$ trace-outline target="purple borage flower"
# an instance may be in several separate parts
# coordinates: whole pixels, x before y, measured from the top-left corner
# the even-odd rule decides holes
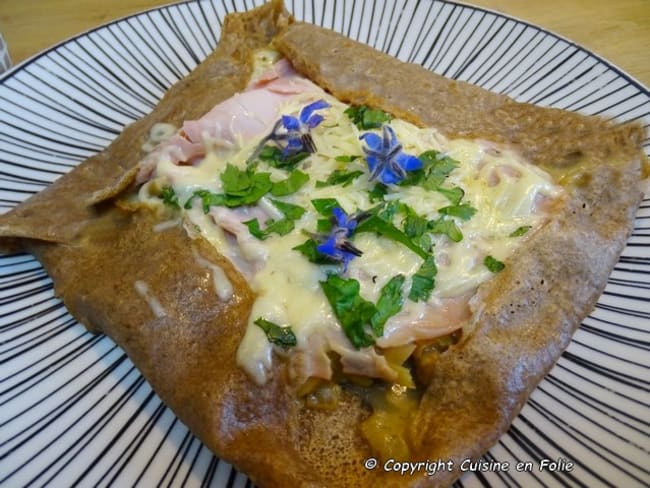
[[[286,158],[302,152],[312,153],[317,152],[310,131],[321,123],[324,118],[322,115],[314,113],[315,111],[331,107],[326,101],[321,99],[310,104],[302,108],[298,117],[287,115],[283,115],[276,123],[270,135],[264,140],[271,140],[277,143],[279,147],[283,150],[283,157]]]
[[[348,216],[339,206],[332,209],[333,216],[336,221],[333,225],[330,233],[326,240],[316,247],[318,252],[344,265],[344,273],[347,269],[348,263],[353,259],[362,255],[362,251],[358,249],[348,240],[352,235],[358,224],[358,218],[354,216]]]
[[[422,162],[415,156],[407,154],[402,151],[402,146],[397,139],[394,131],[389,125],[382,125],[382,136],[372,132],[367,132],[360,136],[360,139],[364,141],[366,145],[363,149],[366,155],[366,160],[370,171],[369,180],[372,181],[378,179],[381,183],[388,184],[396,184],[403,180],[406,176],[406,172],[423,168]]]

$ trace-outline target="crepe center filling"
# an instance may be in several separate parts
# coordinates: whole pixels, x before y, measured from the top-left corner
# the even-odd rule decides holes
[[[402,365],[417,347],[444,337],[456,338],[471,316],[471,300],[478,286],[506,267],[508,258],[547,218],[551,202],[562,193],[547,173],[527,162],[512,150],[485,141],[448,139],[433,128],[420,128],[373,108],[347,106],[295,72],[290,65],[270,50],[258,53],[254,77],[247,90],[223,102],[197,121],[187,121],[174,133],[166,126],[153,127],[149,155],[140,163],[140,201],[153,206],[166,205],[178,211],[189,234],[205,238],[246,277],[256,297],[238,353],[238,363],[257,384],[264,384],[272,369],[274,352],[288,357],[294,377],[301,385],[317,379],[329,380],[341,373],[352,377],[375,378],[410,388],[415,386],[409,370]],[[228,300],[232,292],[222,271],[214,283],[221,299]]]

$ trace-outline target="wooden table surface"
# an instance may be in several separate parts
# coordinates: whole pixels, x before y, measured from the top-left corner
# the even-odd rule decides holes
[[[650,0],[480,0],[472,0],[470,3],[508,14],[552,31],[586,48],[608,60],[639,80],[647,87],[650,83]],[[170,3],[164,0],[0,0],[0,29],[7,42],[14,65],[60,41],[111,20],[143,10]]]

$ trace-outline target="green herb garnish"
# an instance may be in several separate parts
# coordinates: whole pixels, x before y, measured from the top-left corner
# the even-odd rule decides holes
[[[391,200],[377,206],[370,210],[370,213],[374,213],[384,220],[392,222],[394,218],[397,214],[402,212],[405,205],[401,202],[397,200]]]
[[[336,156],[335,159],[338,162],[343,162],[348,163],[353,161],[361,157],[362,156],[356,155],[339,155],[341,156]]]
[[[318,188],[335,185],[341,185],[344,187],[350,185],[352,181],[363,174],[363,171],[356,170],[354,171],[338,170],[334,170],[328,177],[325,181],[317,181],[315,185]]]
[[[296,220],[302,217],[306,210],[302,206],[289,203],[281,201],[282,200],[271,199],[271,203],[279,210],[280,210],[285,217],[292,220]]]
[[[234,206],[245,205],[255,203],[267,192],[271,189],[272,184],[269,173],[256,173],[250,169],[242,170],[229,163],[220,177],[223,184],[224,193],[229,200],[233,200],[232,205],[226,203],[227,206]]]
[[[270,192],[273,196],[285,196],[296,192],[309,180],[309,176],[305,173],[299,170],[293,170],[286,179],[279,182],[273,183]]]
[[[332,209],[337,207],[342,208],[339,202],[334,198],[313,199],[311,202],[313,206],[320,215],[327,217],[327,218],[317,220],[317,232],[321,234],[329,234],[332,228],[333,223],[332,220]],[[311,258],[310,261],[315,262]]]
[[[295,335],[290,326],[283,327],[260,317],[253,323],[260,327],[265,333],[268,340],[272,343],[286,349],[297,345],[297,340]]]
[[[457,217],[465,221],[470,220],[473,215],[477,212],[477,209],[468,204],[461,204],[457,205],[453,205],[445,207],[438,209],[438,212],[443,215],[445,215]]]
[[[368,191],[369,199],[372,203],[379,201],[383,201],[384,197],[388,191],[388,187],[382,183],[376,183],[372,189]]]
[[[262,172],[256,172],[252,167],[242,170],[229,163],[220,177],[223,184],[224,193],[212,193],[205,189],[195,190],[183,206],[187,209],[191,208],[193,199],[197,197],[202,200],[202,206],[205,213],[209,211],[210,206],[218,206],[237,207],[245,205],[252,205],[258,202],[260,198],[270,192],[274,197],[290,195],[300,189],[309,179],[308,175],[298,170],[292,171],[286,179],[278,182],[273,182],[270,177],[270,173]]]
[[[319,214],[325,216],[330,217],[332,214],[332,209],[336,207],[342,208],[338,201],[334,198],[321,198],[311,200],[312,204]]]
[[[252,169],[241,170],[235,166],[228,164],[225,170],[220,176],[223,186],[224,193],[216,194],[203,189],[195,191],[186,202],[184,206],[187,209],[191,208],[192,200],[196,197],[201,198],[204,212],[208,212],[210,206],[220,206],[235,207],[254,204],[263,196],[272,189],[274,185],[270,178],[270,173],[257,173]]]
[[[455,242],[459,242],[463,239],[463,235],[461,231],[456,224],[452,219],[448,219],[441,217],[440,219],[434,220],[428,222],[428,227],[430,232],[434,234],[440,234],[447,235],[451,240]]]
[[[345,279],[335,275],[329,275],[326,281],[319,282],[330,304],[344,331],[351,342],[357,349],[373,345],[376,339],[368,332],[372,331],[377,338],[383,334],[383,327],[387,320],[401,310],[403,303],[402,288],[405,278],[401,275],[396,275],[383,286],[378,301],[376,305],[360,296],[360,286],[358,281],[354,279]]]
[[[449,189],[447,188],[442,188],[440,187],[435,190],[443,195],[454,205],[458,205],[464,196],[465,193],[463,189],[457,186],[455,186]]]
[[[365,105],[359,106],[351,106],[344,111],[344,112],[357,127],[362,130],[367,130],[379,128],[385,123],[390,121],[393,118],[387,113],[378,109],[372,109]]]
[[[429,255],[425,250],[420,247],[406,234],[391,223],[376,215],[372,215],[357,226],[356,233],[369,232],[373,232],[400,243],[404,245],[424,259],[426,259]]]
[[[292,170],[294,169],[296,165],[311,155],[307,152],[301,152],[285,157],[282,150],[275,146],[269,145],[265,145],[260,151],[257,157],[260,160],[265,162],[271,166],[277,168]]]
[[[423,165],[422,169],[409,172],[406,178],[399,183],[403,186],[410,186],[419,185],[428,190],[438,190],[452,171],[460,165],[456,160],[435,150],[429,150],[417,157],[422,161]]]
[[[505,268],[505,264],[504,263],[489,255],[487,256],[486,256],[484,260],[484,264],[492,273],[496,273],[501,271]]]
[[[416,302],[419,301],[427,301],[430,297],[431,293],[435,286],[435,277],[437,273],[437,269],[434,257],[430,255],[423,263],[417,272],[413,275],[411,289],[409,293],[409,299]]]
[[[376,305],[376,313],[371,317],[370,322],[371,327],[375,335],[379,337],[383,335],[383,329],[384,325],[388,319],[398,313],[401,309],[403,305],[403,298],[402,289],[405,279],[404,275],[396,275],[382,287],[379,298]]]
[[[266,227],[262,230],[257,218],[244,222],[247,226],[251,234],[261,240],[264,240],[274,233],[282,236],[287,234],[295,228],[294,221],[300,218],[305,213],[305,209],[298,205],[292,204],[278,200],[271,199],[272,204],[284,214],[285,218],[277,220],[270,220],[266,222]]]
[[[204,212],[208,213],[210,206],[216,206],[225,205],[226,196],[223,194],[211,193],[210,191],[203,189],[195,190],[185,203],[184,206],[185,209],[190,209],[192,205],[194,198],[200,198],[202,202],[202,207]]]
[[[338,262],[323,254],[317,251],[317,246],[318,244],[311,238],[304,242],[304,243],[294,247],[293,249],[299,252],[305,256],[309,261],[315,264],[324,265],[333,265],[338,264]]]
[[[329,234],[331,231],[334,224],[331,219],[319,219],[318,218],[316,227],[319,234]]]
[[[376,307],[370,302],[362,298],[359,293],[360,289],[359,282],[353,279],[345,279],[333,274],[328,276],[327,280],[320,282],[322,289],[342,327],[346,335],[356,349],[371,346],[374,342],[374,338],[366,331],[366,327],[370,322],[371,318],[376,314]]]
[[[277,220],[271,220],[266,223],[266,227],[262,230],[257,218],[251,220],[243,222],[248,228],[250,233],[255,237],[261,240],[264,240],[274,233],[282,236],[288,234],[295,228],[294,221],[291,219],[286,218]]]
[[[179,202],[178,197],[174,190],[171,186],[164,186],[161,191],[160,196],[164,204],[176,209],[180,209],[180,205]]]
[[[533,227],[529,225],[527,226],[522,226],[518,228],[510,234],[509,233],[509,237],[517,237],[525,235],[525,234]]]
[[[409,238],[419,238],[428,230],[428,223],[426,219],[420,216],[410,207],[404,204],[403,205],[403,210],[406,215],[403,221],[404,231]]]

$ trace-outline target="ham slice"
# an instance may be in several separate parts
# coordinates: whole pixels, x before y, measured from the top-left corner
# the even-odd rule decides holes
[[[466,294],[451,298],[440,299],[437,304],[422,304],[422,308],[416,308],[412,314],[401,313],[389,319],[384,328],[383,336],[377,340],[377,345],[384,348],[397,347],[417,341],[431,339],[451,333],[461,327],[465,321],[469,319],[471,315],[469,300],[474,295],[474,291]]]
[[[180,131],[158,147],[141,162],[136,181],[139,184],[146,182],[153,176],[157,163],[162,158],[167,158],[174,164],[190,163],[206,154],[206,147],[231,148],[238,148],[250,141],[267,134],[281,115],[281,107],[297,95],[304,93],[306,102],[315,100],[323,95],[323,90],[313,83],[297,74],[286,60],[280,60],[249,86],[247,90],[221,102],[199,119],[185,121]]]

